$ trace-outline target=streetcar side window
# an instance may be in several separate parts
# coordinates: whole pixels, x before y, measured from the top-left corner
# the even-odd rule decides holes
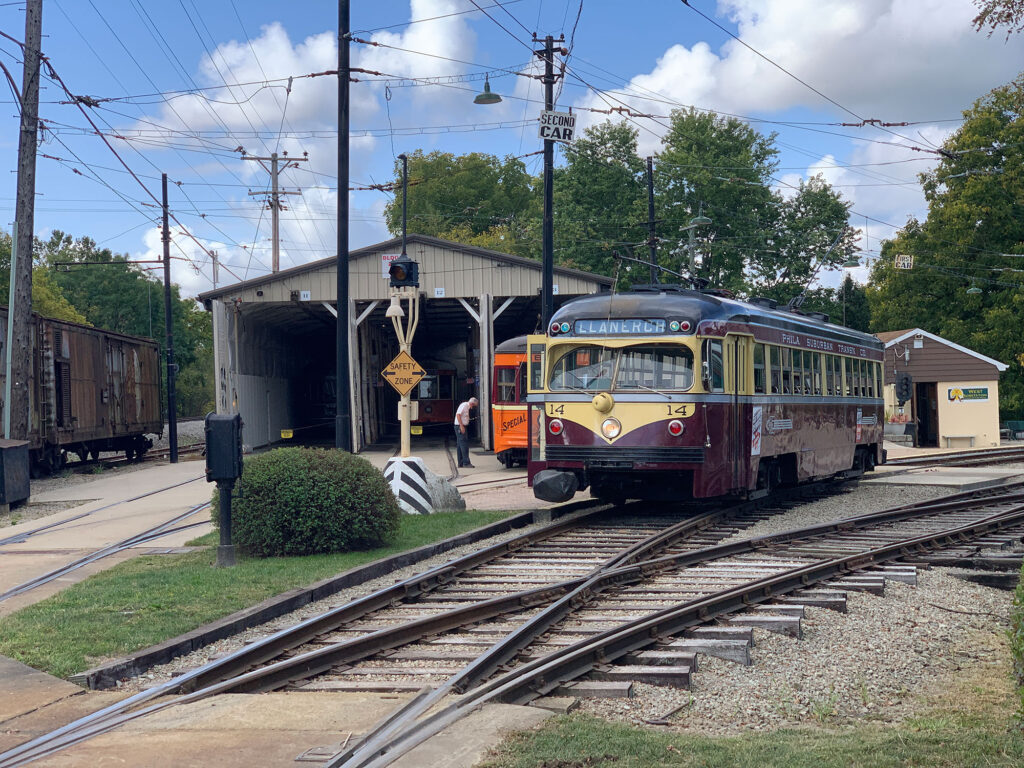
[[[809,376],[806,367],[810,360],[805,360],[805,353],[798,350],[793,350],[794,388],[794,394],[809,394],[809,389],[808,384]]]
[[[880,399],[883,395],[881,372],[881,366],[878,362],[874,363],[875,377],[875,396]]]
[[[867,364],[865,360],[859,360],[860,380],[860,396],[863,397],[868,396],[868,389],[869,381],[867,375]]]
[[[529,365],[530,371],[530,391],[541,391],[544,387],[544,372],[545,344],[530,344],[530,351]]]
[[[516,369],[509,366],[496,367],[496,402],[501,403],[514,403],[516,400]]]
[[[810,353],[812,358],[813,384],[813,393],[818,396],[822,395],[822,386],[821,355],[817,353]]]
[[[770,358],[771,364],[770,366],[771,394],[780,394],[782,391],[782,379],[781,356],[779,347],[772,345],[770,348]]]
[[[525,363],[520,363],[517,370],[518,385],[517,402],[526,402],[527,394],[527,367]]]
[[[709,386],[710,392],[724,392],[724,369],[722,341],[709,339],[704,341],[703,357],[706,368],[705,379],[705,385]]]
[[[689,348],[682,346],[638,346],[622,349],[619,360],[614,389],[669,390],[689,390],[693,383],[693,355]]]
[[[793,376],[792,350],[788,348],[781,348],[782,360],[783,380],[782,385],[784,394],[793,394],[792,378]]]
[[[765,352],[764,345],[759,343],[755,343],[753,352],[754,390],[755,393],[764,394],[766,390],[765,359]]]
[[[853,396],[854,392],[853,373],[853,362],[851,358],[844,358],[845,378],[845,383],[844,394],[848,397]]]
[[[828,396],[835,396],[835,357],[832,355],[825,355],[825,362],[826,392]]]

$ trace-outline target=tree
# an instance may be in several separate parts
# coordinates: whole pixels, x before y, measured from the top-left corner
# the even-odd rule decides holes
[[[818,175],[805,182],[801,181],[794,196],[778,202],[778,216],[765,248],[749,258],[747,273],[748,292],[772,298],[783,303],[804,290],[821,270],[836,269],[855,252],[856,232],[848,223],[849,205]]]
[[[67,299],[44,267],[34,265],[33,270],[32,299],[32,310],[42,316],[84,324],[88,324],[87,319]],[[11,234],[0,231],[0,296],[0,304],[7,305],[7,292],[5,288],[9,285],[12,241]]]
[[[108,249],[99,249],[88,236],[77,239],[55,230],[48,241],[37,243],[36,250],[49,277],[71,304],[91,324],[103,329],[156,339],[160,347],[162,360],[165,353],[163,282],[144,273],[123,256],[114,254]],[[206,412],[203,408],[213,400],[212,324],[209,317],[194,300],[181,298],[178,287],[172,284],[171,312],[176,362],[179,367],[177,393],[178,415],[195,416]],[[165,376],[165,366],[161,366],[161,375]],[[161,391],[166,399],[166,385]],[[57,266],[66,262],[73,266]]]
[[[979,8],[979,14],[971,21],[977,32],[987,28],[989,37],[1000,27],[1007,27],[1007,37],[1016,32],[1018,33],[1024,31],[1024,0],[974,0],[974,4]]]
[[[874,331],[921,327],[1011,366],[1000,384],[1000,407],[1005,417],[1020,418],[1024,413],[1024,369],[1019,362],[1024,352],[1024,336],[1020,332],[1020,319],[1024,314],[1024,220],[1020,215],[1019,202],[1024,195],[1024,74],[1008,85],[996,88],[964,112],[965,122],[943,145],[941,160],[934,170],[921,176],[929,211],[924,223],[911,219],[893,240],[883,242],[882,257],[874,265],[868,291]],[[896,269],[893,258],[900,253],[914,256],[913,270]],[[981,289],[981,293],[966,293],[972,286]]]
[[[644,178],[644,164],[637,154],[637,131],[626,123],[607,121],[591,127],[572,143],[564,146],[566,166],[557,170],[553,179],[554,245],[557,262],[562,265],[606,275],[614,275],[616,268],[614,253],[617,249],[630,256],[640,246],[637,257],[647,261],[646,232],[646,190]],[[634,282],[646,282],[649,274],[641,267],[642,279],[636,280],[637,265],[633,265]]]
[[[829,315],[830,322],[864,332],[870,332],[870,311],[867,300],[866,287],[855,282],[850,276],[846,275],[843,282],[839,288],[818,287],[806,291],[802,310],[806,312],[821,312]]]
[[[503,161],[492,155],[473,153],[459,156],[437,151],[426,154],[418,150],[408,156],[409,187],[408,192],[407,231],[449,239],[462,236],[478,237],[500,227],[506,235],[504,251],[514,253],[532,250],[525,242],[527,219],[534,214],[539,215],[532,179],[519,159],[507,158]],[[396,236],[402,232],[402,196],[400,190],[385,208],[385,218],[389,231]],[[396,184],[401,188],[401,164],[396,161]]]
[[[779,215],[778,200],[772,192],[770,184],[777,165],[774,135],[763,136],[743,121],[690,109],[673,111],[670,128],[663,140],[664,149],[659,155],[655,182],[659,200],[660,229],[665,249],[676,256],[674,265],[677,269],[685,264],[688,252],[690,220],[702,213],[713,221],[695,230],[701,256],[698,272],[714,285],[740,292],[745,292],[745,266],[757,251],[770,248]]]

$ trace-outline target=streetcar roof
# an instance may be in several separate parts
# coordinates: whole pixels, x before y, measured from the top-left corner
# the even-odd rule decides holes
[[[523,336],[515,337],[502,342],[495,347],[495,353],[502,353],[506,354],[515,353],[520,353],[525,354],[527,350],[527,336]]]
[[[875,336],[830,323],[819,317],[770,306],[768,302],[757,304],[691,290],[673,288],[660,292],[653,290],[584,296],[566,302],[552,317],[552,322],[574,324],[577,319],[667,319],[690,320],[696,329],[704,321],[732,322],[765,326],[783,331],[792,331],[855,344],[880,350],[884,346]]]

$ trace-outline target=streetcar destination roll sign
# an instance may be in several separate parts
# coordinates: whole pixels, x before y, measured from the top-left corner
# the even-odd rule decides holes
[[[662,319],[630,319],[585,319],[577,320],[574,325],[574,333],[579,336],[600,335],[642,335],[663,334],[666,330],[666,321]]]

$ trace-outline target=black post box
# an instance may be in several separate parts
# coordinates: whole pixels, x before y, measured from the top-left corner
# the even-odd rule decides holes
[[[206,478],[208,482],[234,481],[242,475],[243,468],[242,449],[242,422],[240,414],[230,415],[211,413],[206,416],[205,423],[206,449]]]

